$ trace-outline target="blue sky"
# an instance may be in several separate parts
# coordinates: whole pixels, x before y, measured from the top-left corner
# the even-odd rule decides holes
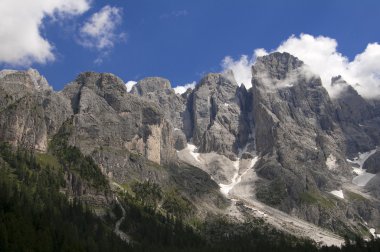
[[[48,60],[36,60],[29,56],[28,62],[9,60],[10,55],[2,56],[0,50],[0,68],[35,68],[45,75],[51,85],[57,90],[63,89],[64,84],[74,79],[78,73],[85,71],[111,72],[121,77],[124,81],[137,80],[149,76],[161,76],[169,79],[173,86],[198,81],[204,73],[222,71],[221,61],[227,56],[237,59],[244,54],[250,57],[256,48],[264,48],[268,51],[275,49],[293,34],[299,37],[302,32],[316,37],[320,35],[337,40],[338,46],[337,50],[350,60],[365,50],[368,44],[380,41],[380,14],[380,1],[297,0],[277,1],[271,0],[259,1],[237,0],[195,0],[191,1],[173,0],[114,0],[108,1],[94,0],[86,6],[77,6],[63,15],[53,11],[49,13],[44,9],[42,22],[38,26],[40,36],[51,44],[51,55],[46,56]],[[111,36],[104,47],[99,47],[97,37],[83,36],[83,26],[90,21],[93,14],[102,10],[105,6],[117,11],[111,20],[117,21],[108,35]],[[3,0],[9,4],[1,6],[3,10],[15,2],[27,2],[31,0]],[[0,39],[5,39],[2,35],[0,30]]]

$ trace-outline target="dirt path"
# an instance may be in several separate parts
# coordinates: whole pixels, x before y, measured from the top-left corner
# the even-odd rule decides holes
[[[122,217],[116,222],[114,232],[124,241],[128,243],[129,243],[130,239],[129,236],[122,231],[120,230],[120,226],[124,220],[125,218],[126,212],[124,208],[120,202],[119,201],[117,197],[116,196],[116,201],[120,208],[121,208],[122,212]]]

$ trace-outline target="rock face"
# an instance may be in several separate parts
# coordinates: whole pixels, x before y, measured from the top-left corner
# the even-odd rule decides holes
[[[256,187],[256,195],[261,201],[279,208],[286,212],[295,214],[302,218],[317,223],[323,223],[322,210],[306,204],[309,196],[313,197],[338,188],[341,175],[350,178],[350,170],[345,159],[345,153],[344,136],[335,117],[334,107],[318,76],[311,74],[301,61],[287,53],[273,53],[273,54],[259,58],[252,68],[253,76],[252,82],[253,88],[253,110],[256,126],[256,149],[258,153],[262,157],[256,167],[257,174],[263,179],[258,181]]]
[[[163,115],[160,111],[154,104],[140,99],[126,92],[126,89],[122,80],[115,76],[110,74],[101,74],[89,72],[79,75],[77,79],[66,87],[62,92],[70,100],[74,113],[72,134],[70,140],[72,144],[79,147],[86,154],[91,154],[97,149],[110,147],[116,149],[125,149],[131,152],[141,153],[153,162],[160,164],[167,164],[171,162],[175,159],[175,155],[173,147],[172,129],[169,124],[165,121]]]
[[[235,159],[241,149],[248,146],[250,150],[254,150],[253,137],[252,100],[252,94],[246,90],[244,86],[239,87],[234,78],[232,72],[208,74],[200,81],[195,89],[182,95],[176,95],[168,80],[156,77],[152,78],[146,78],[138,82],[133,88],[131,93],[153,102],[163,111],[165,117],[174,128],[174,132],[175,146],[178,151],[185,148],[187,142],[192,142],[199,147],[199,151],[205,153],[214,151]]]
[[[199,152],[216,152],[233,158],[242,148],[248,144],[252,144],[251,149],[254,150],[253,141],[253,121],[250,115],[251,109],[251,97],[243,85],[239,88],[231,71],[223,74],[209,74],[204,77],[190,95],[188,99],[188,109],[192,123],[190,128],[186,129],[187,136],[193,143],[199,147]]]
[[[167,164],[172,162],[176,159],[174,150],[173,129],[155,104],[139,99],[133,95],[127,93],[123,81],[115,76],[110,74],[84,73],[80,75],[61,92],[53,92],[44,78],[34,70],[22,71],[8,71],[1,71],[0,77],[1,101],[0,126],[0,139],[11,143],[15,146],[21,146],[46,152],[49,139],[58,131],[65,121],[72,120],[70,143],[80,148],[84,154],[91,155],[96,149],[110,147],[143,154],[150,160],[159,164]],[[108,170],[112,172],[112,167]]]
[[[348,156],[353,156],[360,152],[365,152],[374,148],[379,142],[378,134],[380,134],[380,130],[377,126],[379,121],[378,116],[375,111],[376,107],[369,101],[367,101],[361,97],[353,87],[343,80],[341,76],[339,76],[332,79],[332,85],[340,85],[342,89],[338,97],[334,98],[333,102],[335,103],[337,117],[345,136]]]
[[[287,53],[275,53],[258,59],[253,68],[253,88],[254,116],[256,124],[256,149],[263,156],[267,156],[279,165],[288,169],[297,174],[303,182],[303,186],[322,187],[327,185],[320,181],[311,174],[306,174],[315,169],[324,172],[326,177],[333,173],[340,174],[348,173],[345,165],[343,137],[334,117],[334,108],[326,91],[321,84],[320,78],[309,73],[301,61]],[[341,166],[340,170],[329,169],[326,160],[331,154]],[[271,167],[260,170],[260,173],[272,180],[273,172]]]
[[[47,83],[44,77],[40,76],[35,70],[30,70],[26,71],[0,71],[0,106],[1,110],[0,117],[0,140],[8,142],[15,146],[21,146],[42,151],[46,151],[49,137],[55,134],[66,119],[72,115],[72,111],[68,100],[60,94],[52,92],[51,88]]]
[[[185,148],[186,144],[186,137],[183,131],[185,127],[184,124],[185,120],[183,120],[186,108],[186,100],[184,97],[177,95],[171,87],[170,82],[166,79],[155,77],[149,77],[151,78],[146,78],[140,81],[132,88],[131,93],[139,96],[147,100],[155,103],[159,107],[165,118],[171,125],[174,129],[173,136],[175,143],[174,147],[178,150]]]

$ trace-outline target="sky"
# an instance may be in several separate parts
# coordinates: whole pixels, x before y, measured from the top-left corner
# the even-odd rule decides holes
[[[303,60],[327,83],[331,77],[340,74],[357,88],[358,92],[367,97],[380,95],[379,81],[380,77],[380,28],[380,1],[328,0],[256,0],[108,0],[0,0],[0,69],[23,69],[34,68],[44,75],[55,90],[60,90],[81,72],[87,71],[110,72],[122,78],[130,86],[136,81],[149,76],[159,76],[169,79],[173,86],[182,86],[191,87],[208,72],[219,72],[232,68],[239,83],[250,85],[250,67],[258,57],[274,51],[288,51]],[[330,90],[326,84],[329,93],[333,95],[336,90]]]

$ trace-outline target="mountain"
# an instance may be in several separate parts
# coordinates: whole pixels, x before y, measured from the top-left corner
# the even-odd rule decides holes
[[[186,225],[196,228],[195,222],[206,223],[210,216],[225,216],[230,226],[243,224],[247,218],[259,219],[275,230],[299,237],[305,237],[327,245],[339,245],[343,243],[343,235],[353,239],[357,236],[370,237],[380,228],[379,152],[376,148],[380,141],[380,103],[376,100],[365,100],[341,76],[333,77],[331,85],[338,85],[342,91],[337,97],[330,97],[322,84],[320,77],[310,71],[302,61],[287,53],[273,53],[259,58],[252,67],[252,86],[248,91],[244,85],[238,85],[232,72],[210,73],[204,76],[193,90],[189,89],[182,95],[176,94],[167,79],[156,77],[143,78],[128,92],[123,81],[113,74],[88,72],[82,73],[62,90],[56,93],[36,70],[20,71],[6,70],[0,71],[0,142],[8,144],[11,150],[31,151],[42,163],[58,167],[65,182],[58,190],[69,199],[75,199],[85,204],[106,223],[116,222],[115,211],[125,215],[118,224],[122,231],[115,232],[123,239],[130,236],[141,243],[148,242],[136,232],[141,223],[135,222],[136,230],[124,220],[135,211],[153,210],[140,216],[155,219],[162,213],[178,218]]]

